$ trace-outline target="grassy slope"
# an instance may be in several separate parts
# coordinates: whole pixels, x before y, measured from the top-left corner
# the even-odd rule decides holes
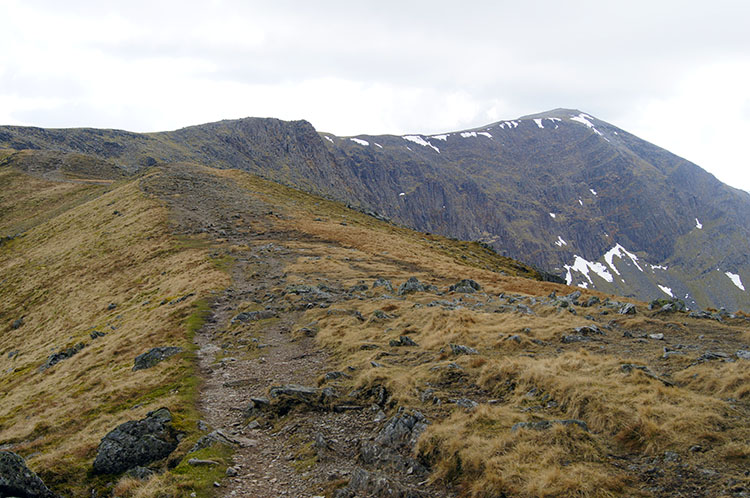
[[[537,316],[493,312],[491,306],[476,306],[505,292],[527,297],[570,292],[568,287],[513,276],[535,273],[480,246],[398,228],[330,202],[235,171],[214,171],[275,206],[278,228],[301,234],[294,244],[308,254],[288,267],[288,283],[312,284],[334,280],[348,286],[383,275],[397,284],[414,275],[443,289],[462,277],[481,282],[487,294],[469,296],[418,294],[402,299],[381,297],[381,292],[368,291],[367,297],[336,305],[360,311],[366,320],[363,324],[349,315],[310,309],[302,321],[318,320],[320,343],[333,352],[336,363],[358,367],[349,387],[385,386],[399,404],[419,408],[434,422],[417,447],[420,455],[436,469],[433,478],[455,483],[470,496],[602,496],[635,493],[636,484],[614,457],[655,458],[667,450],[677,452],[691,465],[717,469],[739,477],[750,456],[747,416],[750,378],[746,364],[713,362],[690,366],[692,355],[668,364],[659,361],[662,343],[641,343],[620,337],[622,330],[662,332],[672,341],[696,342],[699,333],[710,333],[718,349],[724,339],[750,340],[740,328],[670,317],[637,317],[604,316],[600,326],[613,319],[606,342],[560,347],[560,337],[590,320],[542,304],[532,305]],[[196,382],[189,353],[143,372],[130,372],[133,357],[153,345],[190,345],[187,328],[199,326],[199,298],[228,282],[206,259],[205,244],[177,244],[166,232],[167,212],[131,182],[35,227],[24,237],[0,246],[0,271],[7,283],[0,290],[3,326],[0,332],[0,442],[14,442],[33,468],[60,491],[85,477],[100,437],[121,421],[138,418],[164,404],[174,410],[182,427],[192,431],[196,416],[191,404]],[[180,465],[175,471],[142,485],[124,477],[117,485],[120,496],[178,496],[215,477],[194,475]],[[509,430],[515,422],[576,417],[589,424],[588,434],[574,427],[556,427],[549,431]],[[90,343],[81,353],[41,374],[36,371],[52,347],[59,349],[80,341]],[[421,401],[428,386],[442,399],[467,397],[483,403],[475,411]],[[638,372],[623,374],[621,363],[644,364],[679,383],[671,388]],[[455,357],[446,352],[449,342],[475,346],[481,354]],[[453,311],[427,305],[434,299],[461,299],[464,307]],[[387,341],[408,334],[420,345],[415,348],[391,348]],[[159,306],[160,302],[193,292],[197,295],[179,304]],[[94,342],[87,337],[92,327],[109,333]],[[23,327],[11,331],[10,322],[21,314],[26,317]],[[184,452],[195,439],[191,434],[177,452]],[[458,374],[444,367],[452,362],[464,369]],[[385,311],[391,318],[376,319],[375,310]],[[376,350],[361,350],[363,344],[377,344]],[[6,354],[14,349],[21,353],[13,360]],[[705,452],[688,452],[697,443]],[[385,365],[372,369],[371,360]],[[584,298],[599,293],[584,291]]]
[[[177,417],[177,425],[191,435],[196,433],[193,401],[197,387],[189,329],[199,326],[201,302],[209,290],[227,285],[227,276],[213,267],[203,249],[179,249],[167,232],[167,211],[157,201],[145,198],[134,180],[103,193],[95,187],[78,184],[55,184],[31,178],[11,170],[2,170],[5,185],[20,198],[21,207],[2,219],[13,224],[26,213],[36,214],[46,206],[59,207],[60,214],[33,218],[49,218],[27,231],[23,236],[0,246],[0,274],[4,283],[0,289],[0,443],[13,443],[13,449],[28,458],[29,465],[38,471],[50,486],[69,495],[82,496],[97,482],[86,479],[100,438],[120,422],[143,417],[148,411],[167,405]],[[133,358],[153,346],[180,345],[186,352],[151,369],[132,373]],[[49,354],[81,342],[87,345],[80,353],[40,373],[39,369]],[[192,293],[196,294],[178,304],[161,304],[163,300],[171,300]],[[89,334],[95,329],[108,335],[92,341]],[[14,331],[10,323],[21,316],[25,323]],[[191,444],[195,437],[187,437],[183,446]],[[109,303],[116,303],[116,309],[108,310]],[[99,484],[112,480],[104,477]]]
[[[357,367],[349,388],[384,385],[399,404],[419,408],[435,421],[420,442],[417,452],[435,467],[433,478],[453,482],[468,496],[614,496],[645,493],[633,475],[622,467],[621,458],[639,462],[661,457],[667,451],[676,452],[691,468],[708,468],[744,480],[742,472],[750,457],[750,428],[744,415],[748,410],[750,373],[744,363],[707,362],[691,365],[701,351],[667,362],[661,359],[663,343],[622,338],[622,330],[666,334],[669,345],[701,343],[710,329],[712,348],[731,350],[750,340],[742,326],[708,324],[679,315],[654,316],[639,302],[640,313],[633,317],[603,314],[606,308],[579,309],[579,316],[546,304],[530,304],[537,314],[493,313],[491,307],[474,307],[503,293],[514,293],[527,304],[552,292],[569,293],[571,288],[490,272],[502,267],[477,261],[476,246],[400,229],[297,192],[265,184],[240,173],[220,171],[259,193],[284,210],[280,226],[315,237],[311,240],[301,238],[298,247],[310,253],[288,268],[290,283],[340,282],[345,286],[383,276],[397,284],[414,275],[443,289],[460,278],[473,278],[482,283],[487,294],[434,296],[420,293],[404,299],[381,297],[382,292],[368,291],[369,299],[356,299],[336,307],[360,311],[367,321],[362,323],[350,315],[311,309],[303,321],[318,321],[320,343],[334,352],[340,367]],[[562,335],[571,333],[574,327],[590,324],[589,312],[607,332],[605,341],[560,347]],[[547,431],[509,430],[517,422],[572,418],[584,420],[592,432],[560,426]],[[473,411],[421,401],[421,395],[429,386],[442,399],[469,397],[483,403]],[[644,365],[678,384],[672,387],[638,372],[626,373],[622,364]],[[447,344],[458,343],[478,348],[480,355],[454,357]],[[420,345],[415,348],[389,348],[388,341],[407,334]],[[460,299],[463,309],[451,310],[428,306],[435,299]],[[452,363],[462,367],[460,375],[445,367]],[[373,314],[380,309],[392,318],[379,319]],[[376,344],[376,350],[361,349],[364,344]],[[600,293],[584,291],[583,299]],[[695,444],[703,448],[701,452],[689,451]],[[371,368],[372,360],[385,367]]]

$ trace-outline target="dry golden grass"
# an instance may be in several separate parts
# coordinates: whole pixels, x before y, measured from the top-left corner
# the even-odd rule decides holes
[[[188,424],[197,380],[193,374],[192,345],[186,329],[186,321],[207,291],[228,285],[227,276],[213,267],[203,249],[179,249],[167,232],[167,210],[154,201],[146,199],[133,181],[64,212],[26,232],[25,236],[0,246],[0,273],[4,280],[0,294],[2,325],[0,340],[0,443],[14,443],[14,450],[29,457],[28,464],[39,472],[50,486],[82,495],[83,476],[90,468],[100,438],[121,422],[143,417],[146,412],[165,405],[174,411],[178,424]],[[183,355],[146,370],[131,372],[134,357],[154,346],[173,345],[185,348]],[[88,344],[80,353],[40,373],[39,369],[49,354],[81,342]],[[177,304],[160,304],[191,293],[196,294]],[[22,316],[25,324],[14,331],[10,326],[13,320]],[[88,335],[93,329],[108,334],[93,341]],[[107,310],[110,303],[116,303],[116,309]],[[10,351],[18,351],[17,356],[9,358]],[[24,178],[35,185],[38,180]]]
[[[80,203],[100,195],[109,188],[109,184],[101,186],[88,184],[67,182],[53,182],[30,176],[12,168],[6,166],[0,168],[0,183],[3,187],[0,191],[0,237],[15,235]]]

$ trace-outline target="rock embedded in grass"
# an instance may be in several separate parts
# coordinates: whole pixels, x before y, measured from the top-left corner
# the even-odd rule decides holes
[[[167,359],[184,351],[181,347],[166,346],[168,347],[156,347],[140,355],[136,356],[132,370],[136,371],[150,368]]]
[[[471,347],[463,345],[455,344],[451,343],[449,346],[451,350],[454,355],[474,355],[479,354],[477,350]]]
[[[449,292],[468,293],[473,293],[481,290],[481,285],[475,281],[471,279],[464,279],[454,284],[449,287]]]
[[[87,346],[83,343],[79,343],[56,353],[49,355],[47,360],[44,364],[39,367],[39,371],[43,372],[55,365],[61,361],[71,358]]]
[[[148,413],[146,418],[121,424],[106,435],[99,445],[93,467],[94,474],[118,474],[139,466],[144,466],[167,457],[177,446],[179,433],[172,425],[172,414],[167,408],[161,408],[155,411]]]
[[[58,498],[58,495],[49,490],[40,478],[26,466],[24,459],[15,453],[8,451],[0,451],[0,496],[5,497],[51,498]]]

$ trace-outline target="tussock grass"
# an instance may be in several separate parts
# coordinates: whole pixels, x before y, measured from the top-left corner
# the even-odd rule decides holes
[[[197,388],[190,332],[200,326],[206,307],[201,297],[228,284],[227,276],[211,264],[204,249],[179,249],[167,231],[167,210],[159,204],[144,197],[135,183],[127,183],[60,213],[29,230],[24,237],[0,247],[0,274],[4,280],[0,295],[0,443],[11,443],[52,488],[78,496],[89,494],[88,488],[106,483],[87,479],[100,438],[123,421],[141,418],[149,411],[165,405],[173,411],[177,428],[194,435],[196,414],[193,404]],[[150,369],[132,372],[134,357],[152,347],[165,345],[182,346],[185,352]],[[39,368],[51,353],[81,342],[87,346],[76,355],[40,372]],[[58,189],[33,179],[15,177],[13,182],[27,181],[55,203]],[[90,187],[63,185],[62,191],[80,192]],[[197,294],[175,304],[161,304],[193,292]],[[24,324],[15,330],[10,327],[12,321],[23,316]],[[94,330],[107,334],[94,340],[88,335]]]

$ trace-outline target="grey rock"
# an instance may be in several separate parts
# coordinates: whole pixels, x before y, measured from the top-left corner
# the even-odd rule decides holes
[[[468,409],[470,410],[475,408],[480,404],[468,398],[461,398],[459,399],[452,400],[456,405],[462,408]]]
[[[239,475],[239,472],[237,468],[233,467],[228,467],[225,473],[227,477],[235,477]]]
[[[99,445],[93,466],[94,474],[118,474],[138,466],[143,466],[166,457],[178,446],[178,433],[171,424],[172,417],[170,412],[166,407],[161,409],[148,413],[146,418],[140,420],[125,422],[110,432],[104,437]]]
[[[664,460],[667,462],[679,462],[681,459],[678,453],[677,453],[670,451],[668,451],[664,453]]]
[[[566,419],[562,420],[546,420],[534,422],[521,422],[514,424],[510,430],[514,432],[520,429],[547,430],[556,424],[567,426],[575,425],[579,427],[583,430],[587,432],[589,431],[587,424],[583,421],[575,419]]]
[[[400,336],[398,340],[390,340],[389,345],[393,347],[412,346],[417,346],[419,345],[408,336]]]
[[[23,317],[21,317],[19,318],[14,320],[11,324],[11,328],[15,330],[16,329],[20,328],[24,323],[24,321]]]
[[[647,336],[651,339],[656,340],[663,340],[664,338],[664,334],[662,333],[656,333],[654,334],[650,334]]]
[[[49,490],[37,474],[32,471],[27,467],[23,458],[13,452],[7,451],[0,451],[0,497],[37,498],[58,498],[58,495]]]
[[[192,453],[207,448],[216,444],[221,444],[227,446],[235,446],[239,444],[237,440],[226,434],[223,430],[217,429],[206,435],[198,439],[198,440],[188,453]]]
[[[481,290],[481,286],[475,281],[471,279],[464,279],[454,284],[449,287],[449,292],[468,293],[473,293]]]
[[[604,335],[606,334],[595,325],[588,325],[586,326],[578,327],[573,330],[580,335],[585,335],[589,336],[598,335]]]
[[[137,466],[127,471],[126,475],[135,479],[144,481],[148,479],[156,473],[152,470],[141,466]]]
[[[361,468],[356,468],[352,474],[351,478],[347,486],[335,491],[333,498],[377,497],[402,498],[423,498],[425,495],[418,491],[407,487],[388,477],[375,473],[367,471]]]
[[[631,315],[636,314],[636,308],[634,304],[630,303],[626,303],[619,309],[618,313],[620,314],[627,315]]]
[[[392,318],[394,318],[381,310],[377,310],[373,312],[373,318],[380,320],[387,320]]]
[[[14,350],[9,352],[8,353],[7,358],[10,359],[12,359],[18,356],[19,355],[19,351],[18,350]]]
[[[343,372],[339,371],[330,371],[332,372],[327,372],[324,376],[324,380],[327,381],[334,380],[342,378],[349,378],[349,376]]]
[[[277,313],[271,310],[259,310],[261,311],[242,312],[232,318],[231,323],[253,321],[257,321],[265,319],[275,318],[278,316]]]
[[[588,299],[584,305],[585,307],[589,307],[594,306],[600,303],[600,299],[596,296],[593,296]]]
[[[451,350],[454,355],[474,355],[479,354],[477,350],[471,347],[463,345],[455,344],[450,343],[449,346]]]
[[[382,278],[377,278],[373,284],[372,287],[374,289],[379,287],[383,287],[385,289],[389,292],[393,292],[394,290],[392,284],[389,280]]]
[[[113,303],[111,303],[107,306],[107,310],[110,311],[111,311],[117,308],[117,304]]]
[[[750,351],[744,350],[738,350],[735,354],[737,358],[745,360],[750,360]]]
[[[588,336],[580,335],[575,334],[577,335],[566,335],[562,336],[561,341],[566,344],[574,343],[579,342],[585,342],[593,340]]]
[[[721,360],[728,360],[732,358],[728,354],[721,352],[715,352],[707,351],[696,360],[700,362],[704,361]]]
[[[106,336],[106,333],[95,330],[92,330],[89,335],[92,340],[98,339],[98,338]]]
[[[398,288],[397,295],[404,295],[413,293],[418,292],[437,292],[437,287],[430,285],[425,285],[419,281],[416,277],[411,277]]]
[[[219,465],[219,462],[217,462],[213,460],[191,458],[188,460],[188,464],[192,466],[208,466]]]
[[[65,349],[62,351],[49,355],[45,363],[39,367],[39,371],[41,372],[45,371],[51,367],[55,365],[61,361],[71,358],[87,346],[83,343],[79,343],[75,345]]]
[[[166,346],[168,347],[155,347],[146,352],[139,355],[134,359],[134,365],[132,369],[134,371],[150,368],[167,359],[178,354],[184,350],[180,347]]]

